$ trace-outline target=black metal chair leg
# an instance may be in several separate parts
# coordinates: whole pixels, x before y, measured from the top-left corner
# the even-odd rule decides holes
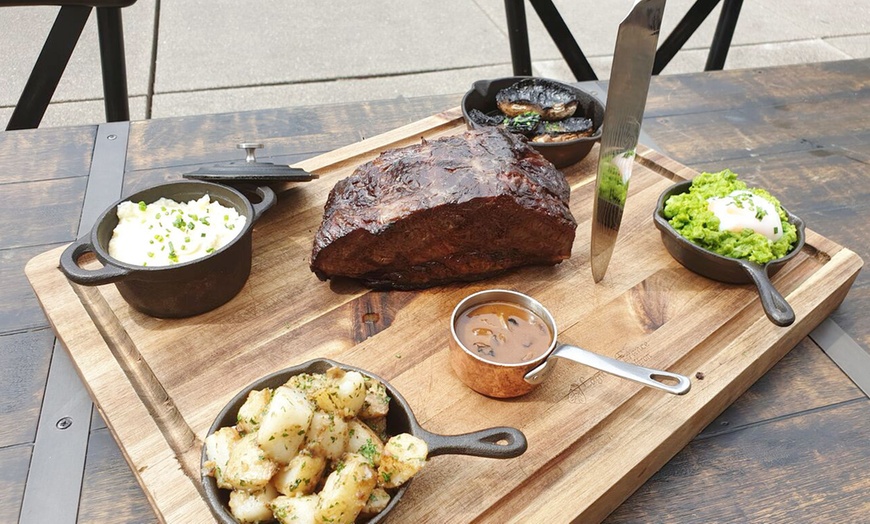
[[[97,17],[101,59],[105,108],[108,122],[125,121],[130,119],[123,34],[121,8],[115,7],[97,8]]]
[[[92,8],[85,6],[62,6],[18,102],[5,130],[29,129],[38,127],[42,119],[86,23]]]
[[[578,81],[597,80],[597,76],[570,31],[563,19],[551,0],[530,0],[532,5],[574,75]]]
[[[661,45],[656,53],[652,74],[658,76],[662,71],[705,20],[719,2],[721,0],[699,0],[693,4],[665,41]]]
[[[705,67],[705,71],[722,70],[724,66],[742,5],[743,0],[724,0],[718,23]]]
[[[532,71],[531,60],[526,17],[525,13],[524,0],[504,0],[508,31],[508,35],[513,69],[514,76],[532,76]]]

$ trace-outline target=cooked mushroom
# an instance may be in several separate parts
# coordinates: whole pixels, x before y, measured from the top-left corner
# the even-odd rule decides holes
[[[573,92],[556,83],[537,78],[528,78],[520,81],[507,88],[500,90],[496,95],[496,102],[500,110],[507,116],[514,117],[524,113],[533,112],[539,114],[543,120],[559,120],[573,116],[579,102]]]

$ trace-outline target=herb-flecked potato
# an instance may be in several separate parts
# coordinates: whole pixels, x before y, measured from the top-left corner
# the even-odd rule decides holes
[[[363,405],[358,415],[359,418],[364,420],[375,419],[380,417],[384,417],[388,414],[390,398],[383,383],[365,376],[366,393]]]
[[[365,457],[358,454],[348,453],[341,462],[327,478],[325,485],[321,491],[316,513],[316,522],[325,522],[333,524],[352,524],[368,500],[377,483],[376,472]]]
[[[250,392],[245,402],[240,408],[237,417],[237,428],[240,433],[249,433],[258,430],[264,414],[271,400],[273,391],[269,388],[259,390],[255,390]]]
[[[348,439],[348,424],[340,415],[317,410],[314,414],[306,435],[306,446],[313,454],[325,457],[329,459],[338,459],[344,453]]]
[[[366,395],[366,386],[364,377],[356,371],[347,371],[337,368],[332,368],[326,374],[329,379],[325,386],[316,391],[313,395],[313,399],[321,410],[338,414],[343,417],[353,417],[362,409]]]
[[[380,487],[376,487],[369,496],[369,498],[361,511],[360,516],[364,518],[370,518],[378,514],[385,509],[391,499],[390,494],[384,489]]]
[[[302,450],[291,460],[289,464],[281,468],[271,481],[281,494],[289,496],[311,494],[319,482],[326,467],[327,461],[324,457],[312,455],[309,450]]]
[[[384,444],[376,433],[365,424],[356,419],[352,419],[348,424],[348,434],[347,451],[360,454],[367,458],[374,467],[379,467],[381,460],[381,455],[383,454]]]
[[[257,444],[257,433],[249,433],[240,439],[232,448],[223,474],[224,480],[236,490],[255,491],[263,489],[278,470],[278,464],[267,458]]]
[[[297,390],[282,386],[276,389],[261,422],[258,432],[257,442],[259,446],[268,457],[282,464],[287,464],[296,454],[303,443],[314,413],[314,408],[305,395]]]
[[[319,495],[306,495],[297,497],[280,496],[272,501],[271,506],[274,516],[280,524],[318,524],[315,518],[316,509],[319,499]]]
[[[422,468],[425,463],[428,452],[428,447],[425,441],[407,433],[403,433],[390,438],[385,445],[378,472],[378,485],[387,488],[397,487],[411,478]]]
[[[230,455],[232,449],[241,438],[235,427],[223,427],[211,434],[205,440],[207,455],[212,459],[206,462],[205,466],[216,480],[218,487],[226,489],[232,489],[232,485],[226,481],[224,476]]]
[[[248,492],[239,490],[235,490],[230,493],[229,504],[230,510],[232,514],[241,524],[265,522],[273,519],[273,513],[270,504],[278,495],[274,487],[268,484],[262,490],[254,492]]]

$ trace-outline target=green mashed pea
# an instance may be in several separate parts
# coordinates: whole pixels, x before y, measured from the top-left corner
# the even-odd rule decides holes
[[[757,188],[747,188],[746,184],[738,180],[736,174],[728,169],[718,173],[702,173],[694,179],[689,192],[671,196],[665,203],[664,215],[675,230],[694,244],[725,257],[744,259],[761,264],[783,257],[791,250],[797,239],[796,227],[788,222],[788,217],[777,199],[764,190]],[[783,235],[774,243],[765,236],[750,229],[744,229],[740,232],[720,231],[720,220],[708,207],[708,197],[725,197],[738,190],[748,190],[772,203],[776,209],[782,223]]]

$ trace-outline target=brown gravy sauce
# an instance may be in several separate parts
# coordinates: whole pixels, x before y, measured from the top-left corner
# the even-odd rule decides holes
[[[546,323],[537,315],[531,311],[518,305],[506,302],[488,302],[471,307],[462,313],[455,321],[455,331],[462,345],[480,358],[497,363],[515,364],[531,361],[544,354],[551,344],[552,335]]]

